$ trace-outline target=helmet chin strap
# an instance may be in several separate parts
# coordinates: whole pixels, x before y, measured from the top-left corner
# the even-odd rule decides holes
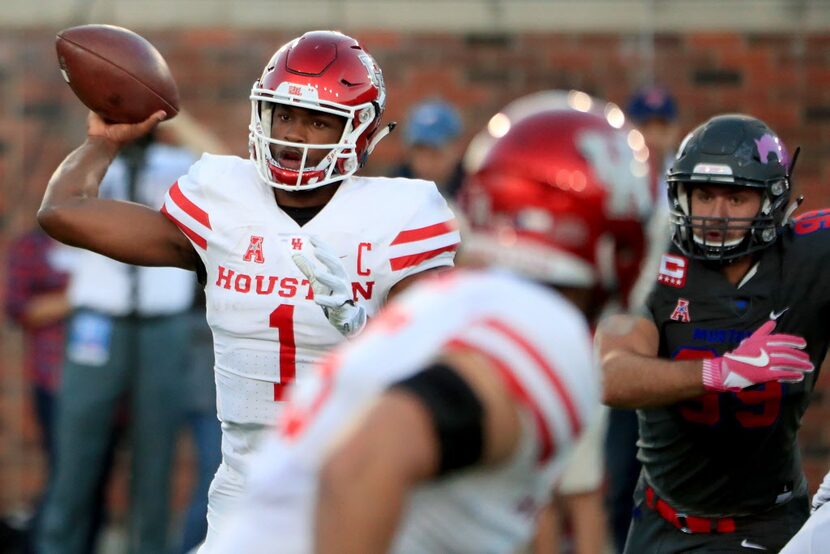
[[[790,221],[793,214],[803,202],[805,196],[801,195],[794,199],[790,204],[785,211],[783,219],[782,224],[786,224]]]
[[[395,122],[390,122],[376,133],[367,146],[366,155],[371,154],[374,149],[379,142],[393,131],[398,124]]]

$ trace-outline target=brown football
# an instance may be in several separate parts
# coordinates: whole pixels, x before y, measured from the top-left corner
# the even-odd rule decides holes
[[[165,60],[152,44],[138,34],[118,26],[93,24],[69,28],[59,32],[56,38],[56,48],[60,69],[64,78],[79,99],[89,108],[110,122],[125,123],[134,123],[142,121],[158,110],[165,110],[168,119],[174,117],[179,111],[178,89]]]

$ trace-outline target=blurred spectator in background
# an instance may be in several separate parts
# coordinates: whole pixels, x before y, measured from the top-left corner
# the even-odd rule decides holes
[[[35,227],[13,241],[9,248],[7,260],[7,295],[5,307],[7,316],[21,328],[24,345],[24,371],[30,386],[30,399],[38,429],[44,464],[44,484],[43,491],[47,490],[54,463],[54,453],[52,437],[53,417],[56,401],[56,392],[60,377],[60,369],[63,361],[65,321],[70,309],[66,293],[73,250],[48,237],[39,227]],[[3,540],[4,548],[10,546],[11,536]],[[22,529],[19,538],[21,546],[24,541]],[[35,507],[35,520],[39,510]]]
[[[120,405],[125,399],[129,410],[129,436],[131,459],[129,553],[159,554],[166,551],[169,516],[170,470],[187,392],[184,377],[190,330],[188,314],[194,284],[191,272],[170,268],[140,268],[121,263],[88,251],[79,251],[68,294],[73,311],[69,324],[60,403],[55,424],[57,463],[40,526],[38,552],[68,554],[84,552],[96,486],[105,466],[107,449]],[[167,189],[195,160],[188,150],[155,142],[152,137],[124,148],[107,173],[101,187],[101,196],[137,202],[156,208],[160,207]]]
[[[73,251],[49,237],[37,226],[11,243],[8,256],[6,312],[9,318],[22,328],[25,356],[24,361],[26,374],[31,384],[32,402],[34,408],[47,470],[53,466],[53,450],[51,437],[53,404],[63,358],[65,321],[70,309],[66,294]]]
[[[659,86],[650,86],[638,90],[628,101],[627,114],[632,124],[640,130],[648,148],[655,208],[648,221],[649,252],[643,266],[642,277],[632,292],[631,305],[635,308],[643,304],[658,271],[659,259],[669,245],[670,237],[667,193],[665,175],[673,160],[679,138],[678,111],[676,101],[667,89]],[[606,495],[606,505],[615,549],[619,552],[623,551],[630,523],[633,506],[633,495],[640,471],[640,463],[637,459],[638,421],[635,410],[609,408],[609,417],[605,443],[606,467],[608,474],[608,485]]]
[[[31,399],[44,457],[44,484],[32,517],[20,531],[20,551],[34,552],[33,530],[37,527],[42,511],[42,503],[48,492],[55,466],[54,430],[55,416],[60,401],[59,386],[64,357],[66,321],[71,309],[67,294],[69,278],[77,258],[77,251],[54,241],[39,227],[35,227],[12,242],[7,260],[7,287],[6,314],[23,329],[24,353],[24,370],[31,383]],[[86,552],[92,552],[104,521],[104,509],[106,486],[110,471],[103,471],[96,483],[90,514],[90,524],[83,542]],[[110,468],[113,450],[111,440],[107,448],[104,468]]]
[[[651,86],[638,90],[629,100],[626,112],[631,121],[642,133],[649,151],[649,160],[651,167],[655,197],[666,203],[666,194],[665,175],[674,157],[679,137],[678,113],[676,101],[669,91],[665,88],[660,86]]]
[[[403,131],[403,137],[405,148],[404,158],[401,164],[393,170],[391,176],[422,179],[435,182],[444,196],[450,200],[454,200],[463,178],[463,171],[460,161],[464,148],[461,138],[463,128],[460,114],[454,106],[440,99],[432,99],[421,102],[412,107],[407,117]]]
[[[213,341],[210,328],[206,321],[204,292],[201,287],[197,287],[195,299],[189,315],[191,327],[190,357],[187,368],[187,393],[185,412],[185,424],[189,427],[196,456],[196,478],[184,519],[181,540],[178,550],[179,554],[185,554],[195,549],[205,538],[207,531],[207,503],[210,484],[221,462],[221,425],[217,416],[214,371]]]

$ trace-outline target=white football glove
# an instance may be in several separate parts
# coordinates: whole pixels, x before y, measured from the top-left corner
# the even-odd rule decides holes
[[[292,254],[293,261],[310,282],[314,295],[314,300],[322,309],[329,322],[345,336],[349,337],[358,334],[368,322],[364,306],[354,304],[352,297],[351,281],[345,268],[340,260],[319,238],[309,237],[314,248],[313,255],[326,269],[318,269],[310,260],[300,253]]]
[[[812,499],[811,506],[811,513],[815,511],[830,500],[830,472],[827,473]]]

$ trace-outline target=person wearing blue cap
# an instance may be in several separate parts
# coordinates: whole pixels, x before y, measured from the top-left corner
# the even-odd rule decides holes
[[[403,161],[392,173],[396,176],[434,181],[447,199],[454,199],[463,178],[463,171],[460,161],[462,150],[461,137],[463,128],[461,116],[456,108],[448,102],[438,99],[430,99],[421,102],[412,107],[408,114],[403,131],[405,150]]]
[[[650,154],[649,159],[651,163],[652,174],[657,180],[661,180],[666,170],[671,164],[671,160],[676,149],[679,133],[677,104],[674,98],[666,88],[659,86],[649,86],[639,90],[629,99],[627,114],[634,124],[642,133]],[[662,198],[665,194],[665,185],[657,181],[655,185],[655,193]]]

